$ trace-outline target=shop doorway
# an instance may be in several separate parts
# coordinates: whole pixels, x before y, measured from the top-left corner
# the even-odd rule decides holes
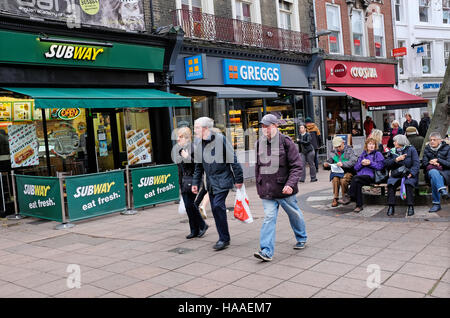
[[[123,130],[123,112],[116,110],[93,110],[88,113],[87,119],[88,141],[87,139],[86,147],[88,151],[89,163],[88,162],[89,172],[103,172],[116,169],[123,168],[124,160],[126,165],[126,154]]]

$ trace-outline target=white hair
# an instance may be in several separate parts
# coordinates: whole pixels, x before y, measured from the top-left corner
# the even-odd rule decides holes
[[[429,138],[434,137],[440,140],[442,140],[442,137],[440,133],[438,132],[434,132],[430,133],[430,134]]]
[[[208,128],[213,128],[214,124],[214,120],[208,117],[200,117],[194,121],[194,125],[197,126]]]
[[[407,146],[411,144],[410,143],[406,136],[401,134],[396,135],[393,139],[393,141],[396,141],[399,145],[403,146]]]

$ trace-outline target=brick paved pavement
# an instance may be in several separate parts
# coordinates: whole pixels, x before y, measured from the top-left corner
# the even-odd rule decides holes
[[[18,221],[4,221],[0,231],[0,297],[165,297],[182,298],[215,297],[219,298],[264,297],[438,297],[450,297],[450,244],[449,222],[445,218],[435,219],[416,218],[403,220],[368,217],[346,217],[342,214],[326,211],[316,212],[309,204],[303,204],[308,236],[307,249],[294,251],[295,240],[285,212],[281,212],[278,221],[275,254],[272,262],[261,262],[252,256],[258,248],[259,232],[263,219],[262,202],[257,198],[255,187],[249,184],[247,188],[255,221],[251,224],[244,224],[228,216],[232,243],[228,249],[217,252],[211,249],[217,238],[214,222],[209,211],[207,222],[211,227],[202,239],[186,240],[188,225],[185,218],[177,214],[177,204],[166,204],[144,210],[133,216],[115,214],[75,223],[74,229],[54,230],[57,223],[29,218]],[[320,171],[319,182],[301,184],[298,198],[307,193],[312,197],[329,190],[328,172]],[[68,264],[78,264],[81,270],[81,288],[68,289]],[[371,263],[379,266],[381,287],[372,289],[367,286],[368,268]],[[227,202],[228,207],[233,205],[234,193],[230,192]]]

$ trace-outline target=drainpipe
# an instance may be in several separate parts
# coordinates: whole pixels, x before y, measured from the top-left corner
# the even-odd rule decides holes
[[[150,16],[151,22],[150,20],[151,26],[151,31],[153,31],[154,27],[154,15],[153,4],[153,0],[150,0]]]

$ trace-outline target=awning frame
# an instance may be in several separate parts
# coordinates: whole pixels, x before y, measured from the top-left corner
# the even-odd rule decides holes
[[[215,96],[220,99],[252,99],[277,98],[278,96],[277,92],[265,91],[253,90],[245,88],[230,86],[186,86],[177,86],[177,88],[188,90],[196,91],[204,93],[216,95]]]
[[[292,93],[306,93],[312,95],[310,96],[325,97],[344,97],[348,95],[346,93],[331,91],[325,90],[321,90],[306,88],[292,88],[281,87],[275,89],[277,90]]]

